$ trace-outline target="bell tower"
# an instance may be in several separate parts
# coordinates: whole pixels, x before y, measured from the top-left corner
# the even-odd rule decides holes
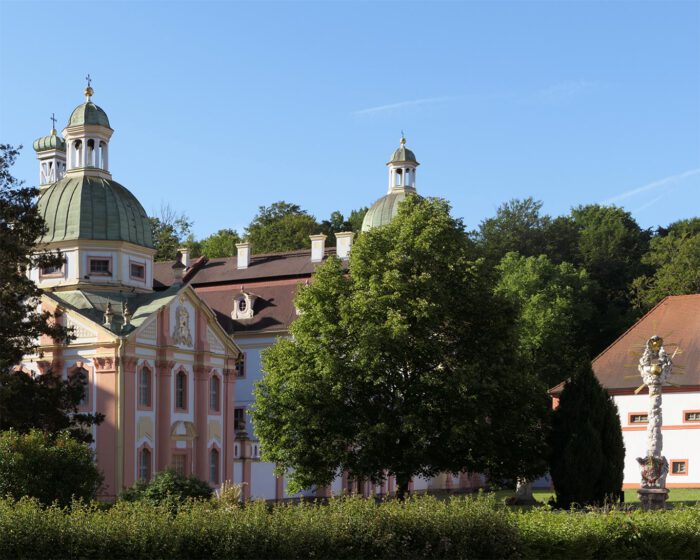
[[[33,146],[39,161],[39,182],[40,190],[44,189],[49,185],[62,179],[66,169],[66,145],[64,139],[57,135],[55,125],[56,119],[52,113],[52,121],[53,125],[50,134],[34,141]]]
[[[106,114],[103,110],[92,102],[94,91],[91,85],[91,79],[88,74],[87,79],[88,85],[84,91],[85,97],[85,102],[77,107],[73,112],[66,127],[63,132],[65,139],[67,158],[67,175],[82,175],[110,179],[108,152],[109,141],[113,133]]]
[[[416,160],[415,156],[412,151],[406,148],[406,140],[402,133],[400,142],[400,146],[393,154],[391,160],[387,163],[389,175],[388,194],[393,192],[400,191],[416,193],[416,169],[419,164]]]

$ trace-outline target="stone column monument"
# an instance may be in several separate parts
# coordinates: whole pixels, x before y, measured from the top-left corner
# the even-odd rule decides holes
[[[667,460],[662,454],[663,437],[662,432],[662,384],[668,380],[672,371],[672,362],[663,345],[663,339],[658,336],[652,336],[647,342],[642,356],[639,361],[638,370],[644,383],[637,391],[641,390],[646,385],[649,391],[649,405],[647,435],[647,451],[646,456],[637,458],[641,471],[641,486],[638,492],[643,510],[664,509],[669,491],[666,487],[666,478],[669,468]]]

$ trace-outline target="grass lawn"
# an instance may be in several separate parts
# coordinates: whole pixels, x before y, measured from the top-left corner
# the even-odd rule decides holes
[[[671,488],[669,493],[668,502],[673,503],[685,503],[691,505],[700,503],[700,488]],[[536,499],[541,502],[546,503],[550,498],[554,496],[554,492],[547,490],[535,490],[533,494]],[[636,489],[627,489],[625,492],[625,503],[639,503],[639,500]],[[496,496],[499,501],[505,500],[507,498],[514,495],[514,492],[509,490],[501,490],[496,492]]]

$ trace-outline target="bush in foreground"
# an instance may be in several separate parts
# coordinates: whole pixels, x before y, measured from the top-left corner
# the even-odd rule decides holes
[[[382,503],[356,498],[331,500],[328,505],[303,504],[270,506],[259,501],[240,508],[222,509],[209,502],[189,502],[173,512],[167,505],[121,502],[106,510],[95,505],[75,504],[70,511],[54,507],[43,509],[33,500],[0,500],[0,559],[49,557],[72,558],[336,558],[340,559],[451,558],[582,558],[700,558],[700,507],[681,508],[671,511],[651,513],[552,512],[544,508],[527,512],[510,511],[490,498],[438,500],[429,496]]]
[[[138,481],[130,488],[120,493],[120,499],[126,501],[145,501],[155,504],[163,504],[172,507],[178,507],[189,500],[207,500],[211,498],[213,491],[209,484],[193,476],[186,477],[170,470],[157,473],[151,481]]]
[[[25,496],[34,497],[41,503],[47,505],[55,501],[61,506],[68,506],[73,499],[93,500],[102,482],[102,477],[94,462],[93,453],[88,445],[77,441],[67,433],[61,433],[54,437],[42,431],[34,430],[26,434],[20,434],[11,429],[0,433],[0,496],[8,496],[18,499]]]

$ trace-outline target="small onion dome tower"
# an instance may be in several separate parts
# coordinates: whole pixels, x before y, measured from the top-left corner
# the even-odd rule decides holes
[[[397,213],[399,203],[403,201],[407,195],[416,194],[416,170],[419,164],[413,152],[406,147],[406,139],[402,136],[399,147],[395,150],[387,164],[389,175],[389,181],[387,194],[375,202],[367,212],[363,220],[362,232],[389,223]]]
[[[46,231],[39,241],[45,249],[61,251],[65,258],[65,264],[59,269],[37,271],[35,280],[41,289],[68,290],[126,290],[140,292],[152,292],[154,250],[150,222],[144,209],[136,197],[126,188],[112,179],[108,165],[108,144],[113,133],[106,113],[91,101],[94,92],[88,83],[85,93],[86,101],[74,109],[63,133],[67,152],[66,170],[62,178],[42,189],[37,205],[40,213],[46,224]]]
[[[57,135],[55,127],[55,119],[52,114],[52,120],[54,125],[49,135],[40,138],[34,141],[33,146],[39,161],[39,169],[40,173],[39,182],[40,190],[44,190],[49,185],[61,179],[65,173],[66,167],[66,144],[63,138]]]
[[[79,171],[85,175],[107,179],[111,178],[108,163],[108,144],[113,133],[106,113],[91,101],[94,92],[93,88],[88,85],[84,92],[86,101],[74,109],[63,132],[67,148],[67,173]]]

